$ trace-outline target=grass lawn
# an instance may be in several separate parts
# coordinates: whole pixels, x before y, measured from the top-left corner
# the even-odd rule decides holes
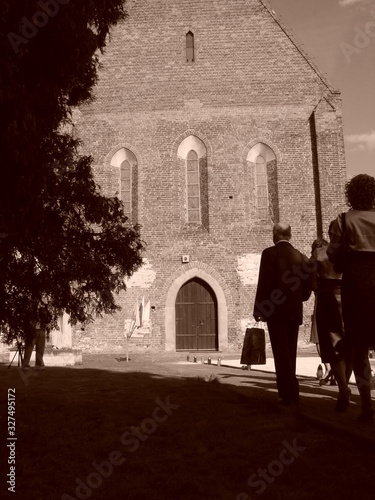
[[[291,500],[372,498],[374,486],[373,451],[361,443],[316,426],[295,413],[278,407],[274,393],[262,397],[261,388],[243,393],[217,380],[226,370],[212,366],[212,377],[206,377],[207,368],[192,365],[183,368],[172,365],[149,363],[146,367],[139,362],[117,362],[113,354],[111,361],[112,369],[104,363],[102,368],[86,365],[76,368],[50,368],[24,382],[17,368],[1,365],[1,413],[2,431],[1,476],[2,480],[0,497],[33,500],[103,499],[157,500],[198,499],[211,500],[286,499]],[[6,475],[9,471],[6,427],[7,415],[6,400],[8,388],[16,388],[16,466],[15,493],[7,492]],[[271,375],[263,384],[275,384]]]

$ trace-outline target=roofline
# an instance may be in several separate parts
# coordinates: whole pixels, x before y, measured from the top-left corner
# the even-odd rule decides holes
[[[291,29],[286,27],[284,24],[284,22],[279,19],[279,15],[277,15],[270,5],[267,4],[265,0],[258,0],[279,26],[280,28],[290,40],[298,51],[302,56],[317,75],[322,82],[329,90],[331,92],[335,94],[341,94],[341,92],[337,89],[329,82],[328,77],[323,77],[322,73],[316,64],[311,60],[312,56],[310,56],[300,47],[298,42],[295,40],[295,36],[291,33]]]

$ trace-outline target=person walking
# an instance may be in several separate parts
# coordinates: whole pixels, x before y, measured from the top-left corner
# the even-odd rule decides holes
[[[312,253],[311,260],[316,263],[316,278],[314,288],[316,295],[316,323],[319,342],[321,359],[325,363],[329,363],[331,369],[339,388],[339,393],[336,405],[336,411],[341,412],[345,411],[348,407],[350,402],[351,391],[348,385],[352,367],[351,358],[351,352],[344,334],[344,329],[342,317],[341,298],[341,274],[335,272],[333,265],[328,259],[327,250],[329,243],[324,238],[319,238],[312,244]],[[331,237],[332,222],[329,228],[329,234]]]
[[[289,406],[298,403],[299,397],[299,386],[296,374],[296,364],[298,331],[303,319],[303,301],[307,300],[311,293],[311,271],[308,258],[290,244],[291,234],[291,228],[289,224],[279,222],[273,226],[273,238],[274,246],[267,248],[262,252],[257,289],[255,299],[253,315],[256,321],[263,321],[267,323],[275,365],[277,386],[281,405]]]
[[[342,272],[342,308],[345,332],[353,351],[353,369],[361,400],[362,412],[357,419],[361,422],[372,422],[374,413],[371,397],[371,370],[368,352],[369,348],[375,346],[375,178],[366,174],[359,174],[351,179],[345,186],[346,202],[349,207],[349,211],[338,216],[332,227],[332,237],[327,251],[330,261],[334,264],[336,272]]]

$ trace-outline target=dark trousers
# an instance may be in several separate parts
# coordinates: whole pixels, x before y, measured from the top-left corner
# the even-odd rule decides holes
[[[299,394],[299,385],[295,374],[296,369],[297,344],[299,325],[295,322],[281,321],[267,322],[274,359],[278,392],[280,399],[286,402],[291,403],[298,402]]]
[[[33,339],[26,342],[25,347],[24,361],[23,366],[28,368],[30,365],[30,360],[34,347],[36,347],[36,351],[35,366],[44,366],[43,358],[45,349],[46,337],[46,331],[43,329],[36,329]]]

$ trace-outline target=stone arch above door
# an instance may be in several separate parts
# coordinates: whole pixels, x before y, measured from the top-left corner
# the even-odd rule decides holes
[[[218,351],[228,348],[228,317],[227,302],[222,288],[218,281],[213,276],[201,269],[193,267],[181,274],[174,280],[167,293],[166,299],[165,316],[165,351],[176,351],[176,323],[175,306],[177,295],[181,287],[188,281],[194,278],[199,278],[207,283],[212,289],[216,296],[218,312]]]

